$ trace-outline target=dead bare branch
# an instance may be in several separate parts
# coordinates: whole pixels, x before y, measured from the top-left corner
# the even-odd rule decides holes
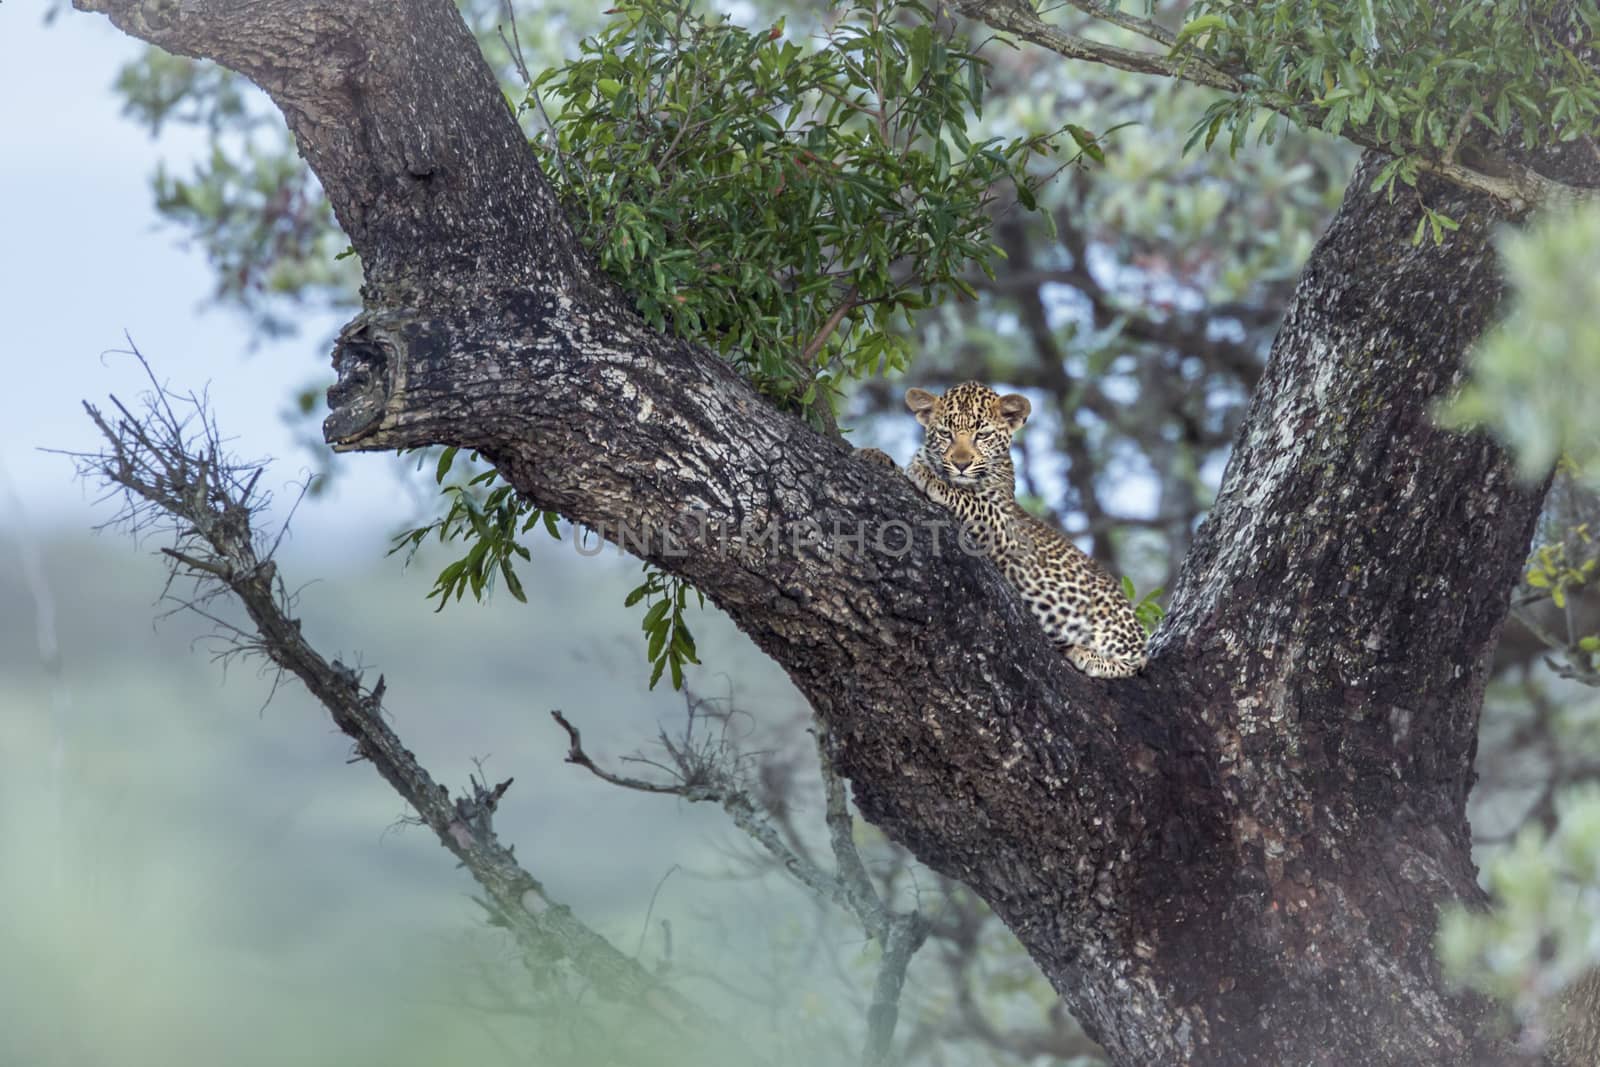
[[[123,503],[113,523],[141,534],[156,532],[172,537],[162,552],[172,562],[171,576],[192,578],[196,592],[177,603],[225,626],[226,655],[261,655],[278,671],[297,677],[352,740],[356,758],[368,760],[475,879],[486,895],[480,901],[515,939],[531,972],[539,975],[561,960],[608,998],[636,1005],[680,1028],[697,1023],[699,1014],[689,1003],[558,903],[497,837],[491,818],[512,780],[492,786],[475,773],[468,791],[453,797],[420,763],[384,718],[385,678],[366,687],[360,671],[323,657],[304,639],[291,595],[271,554],[281,539],[264,537],[253,521],[270,499],[259,487],[265,464],[241,462],[228,453],[202,393],[177,394],[156,379],[146,359],[133,349],[151,384],[137,411],[113,397],[114,417],[86,403],[85,408],[106,441],[101,451],[74,454],[80,476],[103,485]],[[249,632],[203,610],[203,605],[226,597],[242,607],[251,624]]]
[[[713,802],[722,806],[737,827],[751,837],[783,870],[818,897],[850,913],[882,949],[860,1062],[869,1067],[889,1062],[906,972],[912,957],[927,939],[931,924],[919,911],[892,912],[877,891],[856,847],[844,784],[828,759],[826,728],[818,718],[815,729],[826,802],[826,821],[836,870],[830,874],[788,841],[745,783],[740,756],[723,737],[711,742],[694,740],[694,729],[700,703],[692,693],[685,692],[689,723],[681,739],[662,733],[660,742],[667,754],[667,761],[632,758],[665,771],[669,780],[660,782],[618,774],[598,765],[583,748],[579,729],[558,709],[550,713],[568,736],[567,762],[580,766],[609,784],[636,791],[677,796],[689,802]]]

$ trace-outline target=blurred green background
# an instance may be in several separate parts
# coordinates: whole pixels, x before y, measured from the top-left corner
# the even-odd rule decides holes
[[[0,1061],[7,1064],[352,1063],[530,1062],[526,1050],[550,1039],[541,1018],[514,1014],[526,976],[470,897],[471,882],[424,828],[397,825],[402,804],[367,764],[348,764],[349,744],[292,679],[276,689],[254,662],[212,663],[210,628],[185,612],[151,625],[164,575],[160,562],[117,536],[29,535],[13,528],[0,538],[0,900]],[[457,787],[480,759],[492,780],[516,776],[495,825],[556,898],[653,968],[665,960],[660,919],[672,923],[672,969],[702,979],[715,1001],[722,982],[756,994],[778,969],[814,1009],[773,1019],[780,1049],[826,1038],[826,1005],[852,993],[817,957],[809,897],[775,877],[738,877],[747,848],[719,810],[616,789],[563,762],[567,738],[547,713],[559,707],[583,730],[590,753],[614,759],[683,724],[683,695],[645,689],[635,634],[618,626],[614,605],[636,579],[637,567],[610,557],[587,559],[553,542],[529,575],[540,605],[533,611],[505,599],[433,613],[422,606],[427,568],[372,563],[353,573],[305,551],[287,553],[285,572],[328,575],[299,594],[306,635],[326,652],[388,672],[391,722],[424,763]],[[720,618],[705,618],[700,641],[719,673],[700,680],[725,689],[738,677],[737,699],[770,723],[798,716],[804,707],[780,672]],[[60,650],[58,662],[40,657],[39,626]],[[851,956],[850,934],[840,929],[826,949]],[[761,726],[748,719],[734,725],[759,747]]]

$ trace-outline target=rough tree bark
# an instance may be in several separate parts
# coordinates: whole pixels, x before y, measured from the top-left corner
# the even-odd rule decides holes
[[[273,96],[366,267],[365,308],[338,340],[326,438],[343,451],[451,444],[480,450],[530,500],[598,530],[697,585],[784,667],[827,724],[833,764],[851,780],[860,812],[931,866],[972,886],[1008,923],[1091,1035],[1122,1065],[1460,1065],[1510,1062],[1485,1005],[1449,991],[1430,947],[1439,905],[1478,899],[1465,813],[1484,677],[1543,493],[1515,484],[1504,455],[1486,439],[1434,429],[1428,407],[1459,377],[1463,352],[1494,310],[1500,285],[1488,239],[1497,216],[1492,202],[1441,186],[1424,193],[1463,226],[1443,247],[1409,245],[1417,206],[1368,194],[1371,159],[1307,267],[1234,451],[1217,505],[1186,562],[1150,669],[1132,681],[1099,684],[1068,668],[989,565],[955,550],[938,512],[903,481],[772,409],[715,355],[649,331],[585,261],[466,27],[448,0],[76,0],[139,38],[240,70]]]

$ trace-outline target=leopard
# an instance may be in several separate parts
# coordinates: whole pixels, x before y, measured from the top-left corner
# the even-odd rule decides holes
[[[1147,665],[1145,632],[1128,597],[1110,573],[1051,524],[1027,512],[1015,499],[1015,475],[1010,451],[1013,438],[1031,415],[1030,399],[1019,393],[1001,395],[982,382],[970,381],[951,387],[942,397],[917,387],[905,392],[904,403],[924,429],[924,441],[904,473],[929,500],[950,510],[963,524],[966,543],[976,545],[996,565],[1071,665],[1090,677],[1113,679],[1133,677]],[[894,466],[894,460],[877,449],[859,449],[865,460]]]

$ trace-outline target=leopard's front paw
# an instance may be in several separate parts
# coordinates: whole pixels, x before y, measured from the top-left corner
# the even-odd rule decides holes
[[[937,504],[948,507],[955,506],[954,502],[963,491],[950,486],[935,474],[919,456],[908,465],[906,474],[913,485],[928,499]]]
[[[909,479],[918,489],[931,496],[930,488],[939,480],[918,455],[908,466],[906,472]]]
[[[867,447],[855,449],[854,456],[859,459],[876,464],[886,466],[892,469],[896,468],[895,461],[887,454],[879,449]]]

